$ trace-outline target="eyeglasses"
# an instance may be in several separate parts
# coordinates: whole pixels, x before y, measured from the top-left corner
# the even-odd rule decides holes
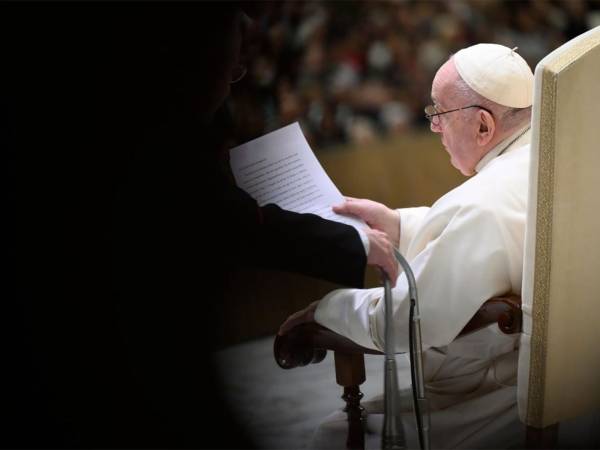
[[[240,81],[245,76],[247,72],[247,68],[245,65],[239,64],[235,66],[232,72],[231,77],[230,84],[234,84]]]
[[[471,105],[463,107],[442,112],[438,112],[434,105],[427,105],[424,110],[426,118],[434,125],[439,125],[439,116],[445,114],[458,111],[465,109],[472,108],[478,108],[482,109],[486,111],[493,116],[493,113],[489,110],[479,105]]]

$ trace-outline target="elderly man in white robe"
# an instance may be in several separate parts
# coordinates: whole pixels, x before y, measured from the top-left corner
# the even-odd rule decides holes
[[[392,210],[381,204],[363,199],[351,199],[335,208],[336,212],[360,216],[369,226],[386,232],[409,262],[414,272],[419,293],[426,387],[431,409],[431,448],[506,448],[519,443],[515,384],[519,335],[503,335],[495,325],[457,338],[462,329],[487,299],[508,293],[521,294],[523,252],[529,171],[529,134],[534,74],[516,50],[495,44],[478,44],[457,52],[436,72],[431,91],[432,105],[424,108],[433,132],[438,133],[454,167],[471,178],[439,199],[431,206]],[[280,328],[280,335],[301,323],[314,321],[368,348],[384,351],[384,305],[382,288],[336,290],[291,316]],[[397,352],[408,352],[408,287],[405,275],[401,274],[393,291],[393,317]],[[315,448],[341,447],[344,442],[345,414],[337,412],[319,427],[312,443]],[[376,432],[381,430],[382,404],[380,399],[364,403],[369,415],[367,423],[367,447],[380,447]],[[410,419],[408,362],[402,357],[398,363],[404,391],[402,404]],[[406,420],[405,426],[409,447],[418,447],[412,420]]]

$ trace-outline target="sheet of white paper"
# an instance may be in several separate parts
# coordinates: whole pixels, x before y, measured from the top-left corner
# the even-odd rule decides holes
[[[230,163],[236,184],[255,199],[260,206],[273,202],[284,209],[302,213],[313,213],[327,219],[342,222],[362,229],[367,225],[358,219],[337,214],[332,211],[331,206],[343,203],[344,199],[342,195],[322,168],[305,138],[298,123],[296,122],[241,145],[230,150]]]

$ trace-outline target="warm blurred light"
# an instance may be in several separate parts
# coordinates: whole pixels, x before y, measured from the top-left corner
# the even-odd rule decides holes
[[[399,0],[383,2],[358,1],[338,2],[298,1],[265,2],[259,17],[255,17],[254,55],[248,67],[248,76],[233,90],[232,109],[240,134],[240,140],[249,139],[298,120],[311,143],[319,148],[337,144],[368,141],[379,135],[402,133],[409,129],[429,125],[422,113],[424,106],[430,103],[430,84],[437,69],[451,54],[466,46],[481,42],[494,42],[518,49],[533,69],[541,58],[566,41],[600,23],[600,1],[563,0],[511,1],[487,0],[418,1]]]

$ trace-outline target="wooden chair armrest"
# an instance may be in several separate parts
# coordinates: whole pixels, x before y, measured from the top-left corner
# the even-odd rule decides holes
[[[381,352],[366,348],[359,345],[347,338],[338,334],[327,328],[315,323],[299,325],[283,336],[276,336],[274,344],[274,354],[277,364],[284,369],[289,369],[313,363],[319,363],[325,358],[327,350],[330,350],[344,354],[350,355],[357,354],[383,354]]]
[[[359,387],[366,379],[365,373],[364,354],[382,354],[381,352],[365,348],[342,336],[316,323],[298,325],[285,335],[276,337],[274,344],[274,354],[277,364],[284,369],[288,369],[313,363],[319,363],[325,358],[327,350],[334,350],[336,383],[344,388],[342,397],[346,403],[344,410],[347,414],[348,426],[346,449],[364,450],[365,446],[364,432],[365,416],[360,401],[363,395]],[[517,296],[510,295],[502,297],[497,297],[486,301],[458,336],[473,332],[495,322],[504,333],[509,334],[521,331],[522,316],[521,311],[521,299]]]
[[[384,354],[381,352],[363,347],[329,329],[315,323],[298,325],[285,335],[276,337],[274,344],[274,354],[277,364],[284,369],[289,369],[313,363],[319,363],[325,358],[327,349],[347,355],[364,354]],[[462,330],[459,336],[471,333],[493,323],[497,323],[501,331],[507,334],[513,334],[521,331],[522,322],[521,303],[521,297],[514,295],[508,295],[501,297],[495,297],[485,302],[478,311]]]

